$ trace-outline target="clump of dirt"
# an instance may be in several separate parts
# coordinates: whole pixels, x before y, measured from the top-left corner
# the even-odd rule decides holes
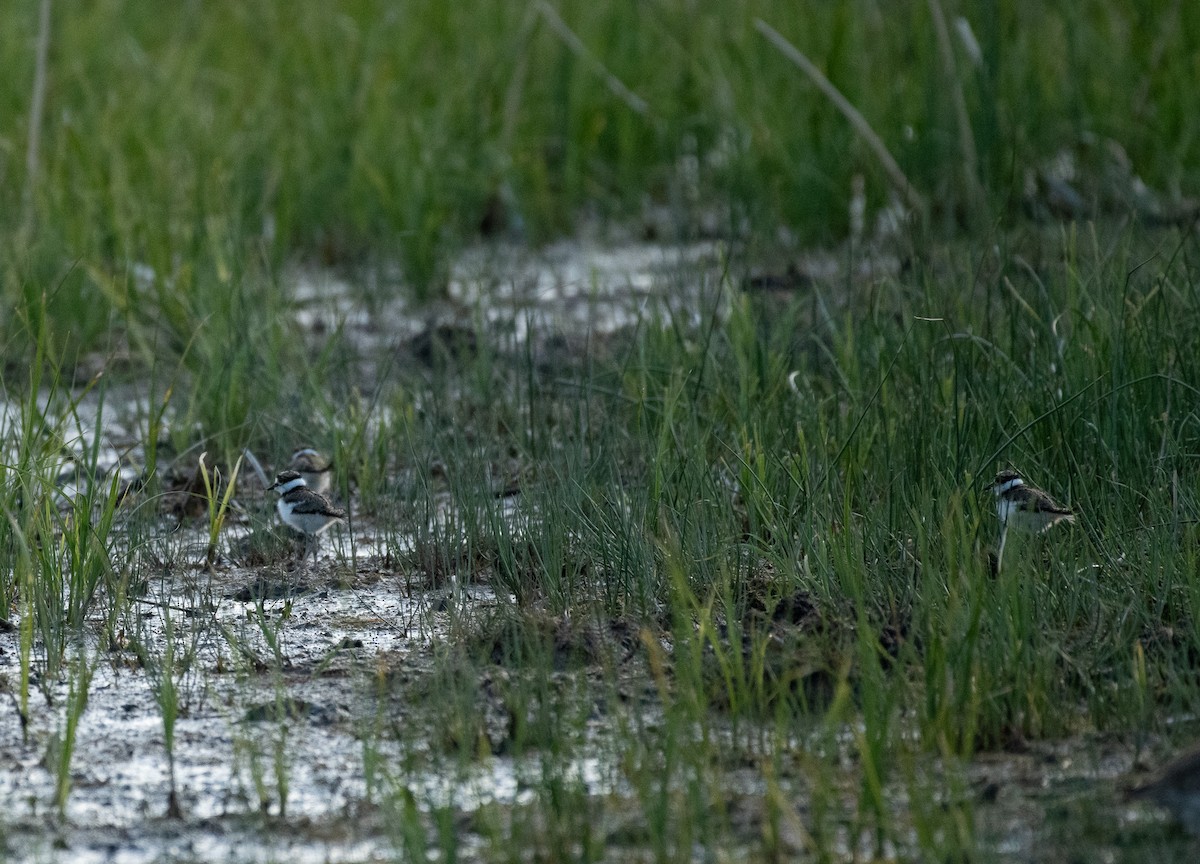
[[[558,671],[604,665],[618,665],[628,660],[638,648],[640,627],[628,619],[587,615],[554,615],[534,609],[516,609],[502,606],[495,614],[489,617],[467,642],[467,650],[478,656],[485,656],[499,667],[514,668],[547,657],[552,658],[552,667]]]
[[[162,474],[162,480],[164,491],[160,498],[160,506],[163,512],[174,517],[181,522],[186,519],[199,518],[207,512],[208,504],[203,476],[196,465],[183,465],[175,464]]]
[[[425,365],[433,368],[450,367],[475,358],[479,350],[479,337],[474,327],[456,323],[441,323],[427,322],[425,328],[411,339],[408,346],[411,355]]]
[[[248,723],[277,723],[306,720],[319,727],[332,725],[350,714],[346,706],[312,702],[299,698],[285,697],[276,700],[261,702],[247,708],[241,718]]]
[[[465,543],[425,537],[414,539],[411,552],[402,570],[424,574],[429,586],[433,588],[443,587],[455,580],[460,583],[479,580],[492,566],[495,554],[493,549],[476,544],[469,546]]]
[[[703,674],[712,706],[729,709],[751,697],[766,711],[780,699],[796,700],[811,710],[819,710],[831,702],[838,679],[853,662],[854,627],[836,611],[824,607],[813,593],[798,587],[782,590],[765,572],[747,580],[744,598],[736,608],[717,622],[726,644],[705,646]],[[736,663],[728,655],[732,650],[741,653]]]

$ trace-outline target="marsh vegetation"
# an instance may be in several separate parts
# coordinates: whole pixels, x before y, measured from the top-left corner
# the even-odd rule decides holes
[[[168,18],[146,4],[111,0],[54,12],[40,64],[38,14],[24,7],[0,10],[5,115],[0,120],[4,397],[0,410],[0,831],[12,859],[573,860],[1194,860],[1195,845],[1152,810],[1122,802],[1121,788],[1200,734],[1199,315],[1195,200],[1199,139],[1191,85],[1200,17],[1184,2],[1151,17],[1121,3],[1041,4],[730,4],[711,17],[682,4],[184,4]],[[305,444],[332,457],[332,498],[350,512],[305,565],[261,481]],[[1009,464],[1077,511],[1076,524],[1009,543],[998,572],[996,512],[981,488]],[[771,33],[812,59],[877,132],[911,186],[904,188]]]

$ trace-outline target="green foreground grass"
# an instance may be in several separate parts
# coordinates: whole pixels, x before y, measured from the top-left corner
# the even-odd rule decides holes
[[[304,373],[314,389],[295,399],[280,363],[261,367],[255,426],[215,430],[265,452],[286,453],[300,429],[337,455],[342,493],[362,523],[381,526],[406,585],[490,584],[500,605],[457,607],[420,676],[365,672],[361,691],[378,706],[363,735],[365,777],[405,859],[465,853],[466,836],[484,837],[487,859],[602,860],[616,850],[648,860],[692,860],[697,845],[769,858],[805,850],[818,859],[842,859],[856,843],[916,860],[991,858],[996,838],[979,837],[968,767],[979,753],[1102,734],[1133,750],[1164,735],[1183,744],[1200,703],[1196,398],[1200,352],[1193,235],[1081,226],[1004,240],[981,253],[948,246],[897,276],[756,296],[713,282],[714,312],[696,324],[650,320],[579,355],[541,362],[521,347],[481,333],[478,353],[452,362],[398,363],[368,391],[352,389],[340,335]],[[138,632],[128,586],[151,575],[137,552],[162,524],[149,506],[122,517],[115,486],[98,485],[68,513],[52,505],[52,463],[64,453],[59,421],[30,398],[7,436],[16,455],[5,468],[4,507],[10,524],[0,596],[19,629],[24,673],[16,697],[28,712],[30,687],[66,674],[82,712],[93,654],[80,633]],[[1009,547],[1001,574],[988,563],[998,539],[991,501],[978,490],[997,468],[1011,463],[1080,510],[1079,524]],[[466,822],[406,782],[418,770],[465,773],[491,753],[535,759],[520,806],[480,808]],[[176,709],[173,672],[200,624],[179,616],[163,638],[136,648],[139,663],[158,681],[167,739]],[[142,441],[198,443],[187,409],[203,386],[195,381],[139,432]],[[589,753],[607,753],[619,767],[620,791],[594,797],[572,767]],[[500,474],[518,473],[517,530],[494,491]],[[429,523],[435,487],[446,481],[455,509],[451,522]],[[1142,855],[1112,824],[1086,841]],[[54,750],[70,765],[70,722]],[[1057,839],[1081,843],[1069,821]],[[218,483],[209,517],[221,517]],[[384,755],[398,739],[405,756]]]

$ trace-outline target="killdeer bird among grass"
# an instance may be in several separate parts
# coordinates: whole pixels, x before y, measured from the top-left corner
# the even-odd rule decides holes
[[[308,488],[317,493],[323,495],[328,494],[332,486],[332,465],[329,459],[313,448],[307,447],[296,450],[292,455],[288,468],[297,472],[303,477]]]
[[[1011,527],[1023,532],[1040,533],[1062,521],[1073,522],[1075,517],[1073,511],[1058,504],[1045,492],[1029,484],[1015,471],[1006,469],[998,473],[990,487],[996,495],[997,514],[1001,524],[1001,540],[997,560],[997,572],[1001,566],[1008,529]]]
[[[1125,796],[1127,800],[1147,800],[1164,807],[1170,811],[1186,830],[1200,837],[1200,746],[1192,748],[1161,768],[1156,774],[1146,781],[1128,790]]]
[[[274,483],[269,488],[278,492],[281,496],[276,505],[281,518],[289,527],[304,534],[306,543],[304,557],[309,554],[310,548],[315,563],[317,553],[318,535],[346,516],[346,512],[336,507],[323,495],[307,487],[305,479],[299,471],[287,470],[278,474]]]

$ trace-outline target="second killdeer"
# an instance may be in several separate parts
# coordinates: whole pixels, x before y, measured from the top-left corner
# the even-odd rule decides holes
[[[308,488],[322,495],[328,494],[332,486],[332,465],[329,459],[316,450],[310,447],[304,447],[295,451],[292,455],[288,468],[299,473],[303,477]]]
[[[305,535],[306,546],[304,556],[311,552],[315,562],[317,551],[318,535],[346,517],[346,511],[336,507],[322,494],[307,487],[305,479],[299,471],[287,470],[278,474],[270,489],[279,493],[280,497],[277,508],[281,518],[288,526]]]
[[[997,565],[997,571],[1002,560],[1007,532],[1010,527],[1023,532],[1042,533],[1060,522],[1074,522],[1075,516],[1073,511],[1060,505],[1045,492],[1027,483],[1015,470],[1007,469],[999,472],[989,488],[995,492],[997,513],[1001,526],[1001,539]]]

